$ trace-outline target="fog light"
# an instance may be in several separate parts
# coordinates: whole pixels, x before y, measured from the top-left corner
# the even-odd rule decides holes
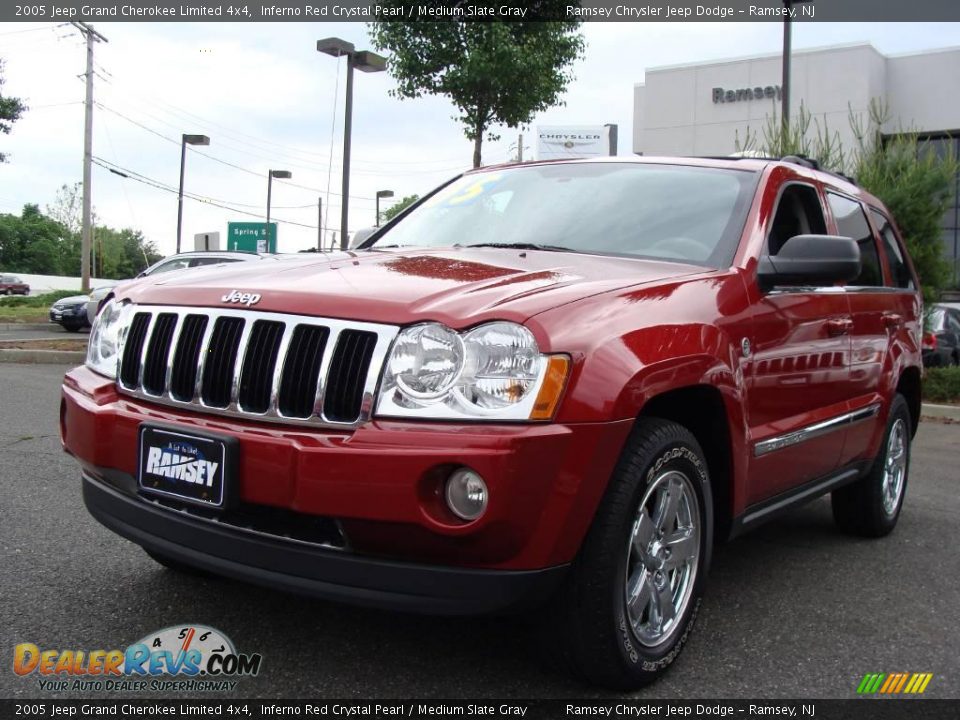
[[[452,512],[460,518],[469,521],[475,520],[483,514],[488,502],[488,492],[486,484],[479,474],[467,468],[460,468],[452,473],[446,484],[445,496],[448,505]]]

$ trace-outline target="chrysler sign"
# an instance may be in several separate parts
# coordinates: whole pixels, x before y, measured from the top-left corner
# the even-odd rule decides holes
[[[611,135],[611,126],[538,126],[537,160],[607,156],[615,154],[614,141]]]

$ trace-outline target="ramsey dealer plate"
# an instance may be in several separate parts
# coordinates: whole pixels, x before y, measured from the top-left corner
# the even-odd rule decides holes
[[[199,435],[151,425],[141,425],[139,431],[138,472],[138,485],[142,492],[160,495],[207,507],[222,508],[229,497],[235,465],[233,461],[237,442],[234,438]]]

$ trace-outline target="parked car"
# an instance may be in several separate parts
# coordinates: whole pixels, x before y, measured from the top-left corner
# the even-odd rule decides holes
[[[163,273],[197,267],[210,266],[227,263],[242,262],[260,259],[262,255],[247,252],[225,251],[193,251],[182,253],[165,258],[150,266],[137,275],[136,279]],[[87,309],[88,320],[92,324],[101,303],[109,294],[114,289],[115,285],[97,287],[91,291]]]
[[[245,266],[123,286],[103,307],[92,332],[87,362],[64,377],[60,426],[64,447],[80,461],[84,502],[94,517],[171,569],[192,568],[322,598],[428,613],[468,615],[534,609],[545,652],[595,684],[631,690],[663,674],[685,645],[700,609],[714,544],[829,492],[836,523],[843,532],[877,538],[893,531],[903,505],[920,406],[922,300],[910,259],[887,208],[853,183],[801,160],[617,158],[482,168],[455,179],[382,228],[348,256],[303,258],[266,273]]]
[[[77,332],[90,326],[87,315],[87,304],[90,296],[84,295],[65,297],[56,301],[49,310],[49,322],[61,325],[69,332]]]
[[[29,295],[30,291],[30,286],[18,277],[13,275],[0,275],[0,295],[13,295],[17,294],[24,295]]]
[[[925,367],[937,367],[955,365],[960,365],[960,310],[945,304],[937,304],[930,311],[922,342],[922,351],[923,363]]]

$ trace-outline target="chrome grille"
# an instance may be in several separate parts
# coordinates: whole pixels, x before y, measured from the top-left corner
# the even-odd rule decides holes
[[[135,306],[123,343],[118,386],[123,393],[169,405],[194,409],[201,412],[277,422],[347,428],[359,425],[370,417],[377,383],[387,352],[399,328],[394,326],[242,310]]]

